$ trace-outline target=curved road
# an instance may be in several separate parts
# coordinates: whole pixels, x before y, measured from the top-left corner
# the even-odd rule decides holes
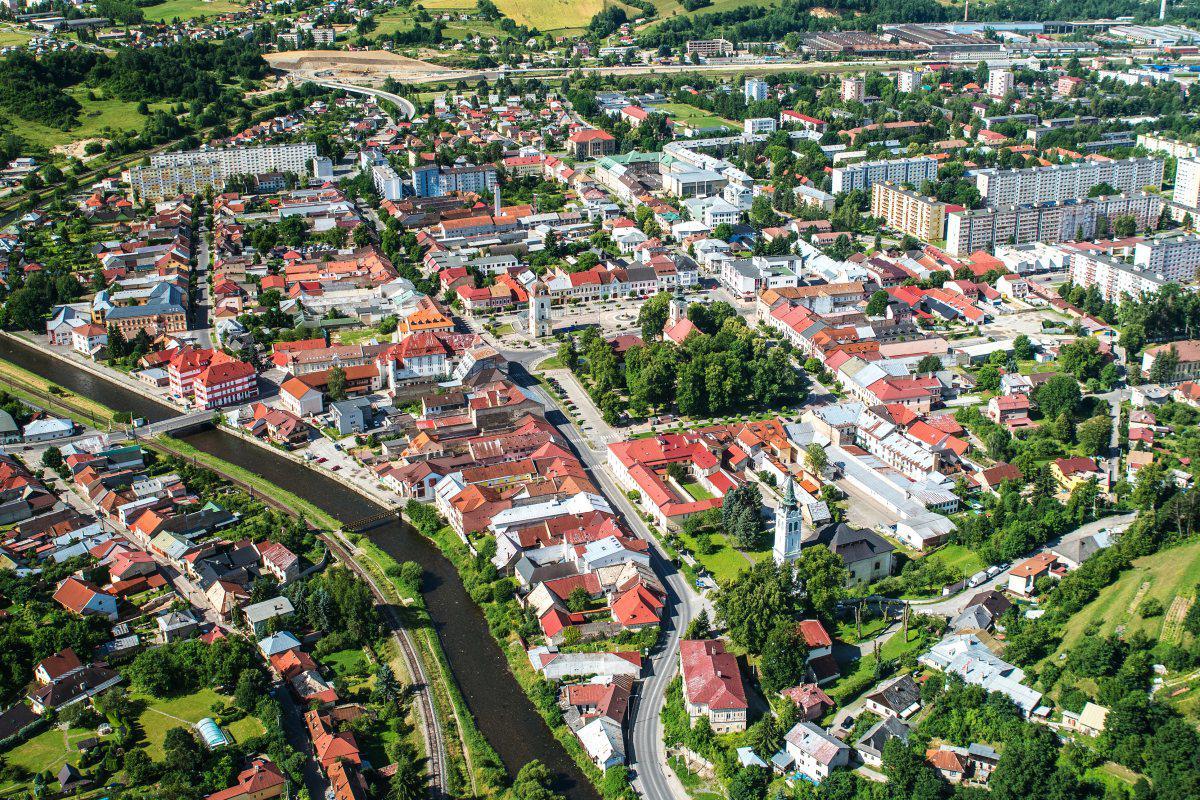
[[[415,105],[409,100],[399,95],[376,88],[314,78],[304,78],[304,80],[330,88],[339,89],[352,93],[370,95],[391,102],[400,108],[406,119],[412,119],[416,114]]]

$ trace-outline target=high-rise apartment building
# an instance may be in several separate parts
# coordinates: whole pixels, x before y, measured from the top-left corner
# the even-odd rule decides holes
[[[744,84],[744,96],[747,103],[751,103],[767,99],[769,88],[767,82],[759,78],[747,78]]]
[[[436,165],[427,165],[413,169],[413,179],[414,193],[421,197],[438,197],[457,192],[470,192],[481,193],[494,191],[497,184],[497,176],[495,167],[491,165],[448,167],[440,167]]]
[[[1101,184],[1109,184],[1118,192],[1138,191],[1148,187],[1162,187],[1164,162],[1155,158],[1130,158],[1110,161],[1083,161],[1067,164],[1014,169],[983,169],[975,172],[976,185],[988,206],[1022,205],[1058,202],[1087,197],[1092,189]]]
[[[937,161],[926,156],[919,157],[862,162],[832,168],[832,190],[834,194],[851,191],[857,189],[869,190],[873,184],[889,181],[898,184],[908,183],[919,189],[925,180],[936,180],[938,168]]]
[[[999,98],[1003,97],[1013,89],[1014,85],[1013,73],[1008,70],[992,70],[989,74],[987,84],[987,91],[988,95],[995,98]]]
[[[840,96],[843,101],[850,102],[863,102],[865,98],[865,80],[860,77],[845,77],[841,79],[840,88]]]
[[[888,227],[927,243],[943,239],[946,204],[932,197],[901,188],[890,182],[875,183],[872,187],[871,216],[886,219]]]
[[[1089,239],[1095,236],[1097,219],[1102,216],[1108,219],[1110,227],[1117,217],[1128,215],[1133,217],[1140,230],[1156,224],[1164,206],[1164,200],[1157,195],[1137,192],[1114,196],[1035,205],[991,207],[950,212],[946,220],[946,251],[952,255],[959,256],[1005,244],[1025,244],[1038,241],[1049,244],[1072,240]]]
[[[1177,168],[1173,198],[1175,202],[1193,209],[1200,208],[1200,160],[1193,158],[1182,158],[1177,161]]]
[[[1134,264],[1141,269],[1162,277],[1166,282],[1193,283],[1200,268],[1200,234],[1184,234],[1150,238],[1136,244],[1134,248]]]
[[[151,156],[151,165],[132,167],[129,171],[131,191],[137,202],[150,202],[177,195],[201,192],[210,187],[217,190],[223,189],[227,179],[234,175],[261,175],[269,173],[285,173],[308,174],[312,161],[318,157],[316,145],[311,143],[292,143],[257,147],[243,147],[163,153]]]

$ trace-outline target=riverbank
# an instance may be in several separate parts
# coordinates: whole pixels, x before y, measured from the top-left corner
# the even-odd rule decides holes
[[[515,601],[509,588],[512,584],[511,579],[501,576],[489,583],[480,566],[480,560],[487,561],[487,553],[480,553],[463,540],[433,512],[431,507],[426,507],[430,513],[422,514],[423,520],[410,520],[416,529],[434,543],[457,570],[471,591],[472,600],[483,610],[491,635],[504,654],[509,669],[555,738],[563,747],[596,791],[606,800],[616,800],[624,795],[605,783],[605,774],[590,759],[578,738],[566,724],[558,703],[557,688],[533,670],[529,662],[523,635],[529,635],[518,627],[524,618],[523,611]]]
[[[546,764],[554,778],[553,788],[571,800],[594,800],[598,796],[593,784],[550,732],[525,691],[511,673],[507,656],[490,635],[488,621],[471,597],[458,569],[433,542],[396,520],[371,529],[370,542],[399,563],[412,560],[423,568],[426,576],[421,592],[431,623],[427,633],[438,640],[449,675],[463,700],[458,715],[465,728],[473,721],[510,776],[535,759]],[[225,426],[201,431],[181,437],[200,451],[246,469],[273,486],[281,486],[306,499],[343,524],[386,511],[370,493],[349,485],[344,473],[331,474],[310,468],[298,471],[299,456],[257,443],[255,447]],[[135,415],[154,422],[176,416],[179,412],[127,387],[123,381],[108,379],[13,337],[0,337],[0,357],[112,408],[129,409]],[[477,776],[489,769],[485,757],[474,758]],[[447,726],[454,717],[449,712],[442,719]],[[505,780],[497,765],[498,782]]]

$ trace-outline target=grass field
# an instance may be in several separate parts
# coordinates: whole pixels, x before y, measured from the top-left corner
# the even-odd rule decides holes
[[[683,6],[679,0],[655,0],[655,5],[658,10],[658,15],[645,27],[649,27],[659,21],[677,16],[693,16],[732,10],[748,5],[767,7],[778,5],[778,0],[713,0],[712,4],[689,12]],[[640,11],[635,9],[630,15],[630,19],[634,19],[641,15]]]
[[[123,130],[139,130],[144,126],[145,117],[137,113],[137,103],[103,97],[102,90],[92,90],[96,100],[88,99],[86,87],[75,87],[67,91],[83,106],[78,116],[79,123],[68,131],[19,119],[11,119],[14,129],[32,144],[50,148],[75,141],[102,136],[104,129]],[[152,104],[151,109],[166,108],[168,104]]]
[[[711,542],[718,547],[713,553],[706,555],[699,554],[694,541],[686,534],[681,532],[678,537],[687,544],[694,558],[720,583],[724,583],[734,578],[742,571],[750,566],[752,562],[757,562],[770,556],[770,551],[766,549],[755,551],[738,551],[728,543],[724,535],[719,533],[711,534]]]
[[[84,729],[71,729],[65,732],[55,727],[51,728],[28,740],[4,754],[4,760],[10,765],[21,768],[31,774],[46,770],[56,773],[65,761],[77,766],[80,755],[75,746],[76,742],[95,735],[95,731]],[[0,789],[6,793],[24,784],[16,782],[6,782]]]
[[[691,480],[679,484],[687,494],[691,496],[693,500],[700,501],[712,499],[714,496],[708,489],[696,481]]]
[[[930,556],[936,557],[948,566],[960,568],[964,577],[968,577],[983,569],[984,565],[976,553],[960,545],[952,544],[944,546]]]
[[[171,20],[175,18],[188,19],[204,16],[213,16],[244,9],[243,4],[227,0],[166,0],[162,4],[146,7],[143,10],[148,21],[156,21]]]
[[[1141,631],[1153,638],[1158,638],[1165,628],[1172,629],[1170,610],[1177,597],[1183,598],[1176,607],[1186,610],[1186,599],[1192,596],[1195,584],[1200,581],[1200,541],[1194,541],[1134,561],[1131,569],[1127,571],[1113,584],[1103,589],[1097,598],[1070,619],[1065,628],[1059,652],[1066,652],[1094,626],[1102,636],[1112,633],[1119,628],[1126,634]],[[1136,609],[1149,598],[1156,598],[1167,611],[1164,615],[1143,619]]]
[[[670,118],[679,123],[700,127],[718,127],[722,126],[737,129],[737,125],[730,121],[713,115],[708,112],[691,105],[680,103],[665,103],[653,107],[653,110],[667,114]]]
[[[32,37],[32,33],[13,28],[5,27],[0,29],[0,48],[7,47],[12,47],[24,45]]]
[[[535,27],[545,32],[586,27],[590,20],[606,6],[604,0],[497,0],[496,5],[504,15],[509,17],[519,24]]]
[[[137,720],[145,735],[145,748],[148,755],[157,762],[163,758],[163,744],[167,731],[175,727],[193,726],[203,718],[213,716],[213,704],[227,705],[232,699],[206,688],[191,694],[174,698],[164,699],[138,696],[148,704]],[[237,742],[262,734],[264,729],[260,721],[253,717],[246,717],[229,725],[227,730]]]
[[[336,675],[341,676],[352,674],[363,674],[368,672],[368,661],[362,649],[349,649],[329,654],[321,659],[321,663],[331,668]]]

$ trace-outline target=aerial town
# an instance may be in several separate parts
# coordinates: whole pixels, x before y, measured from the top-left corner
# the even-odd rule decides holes
[[[0,4],[0,800],[1196,800],[1200,793],[1200,4],[1109,1],[625,0],[3,0]]]

